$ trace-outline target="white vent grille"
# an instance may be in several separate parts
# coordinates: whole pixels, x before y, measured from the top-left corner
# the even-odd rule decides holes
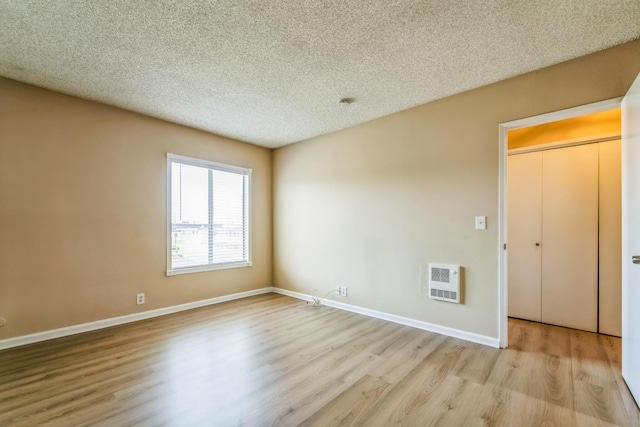
[[[458,299],[457,294],[457,292],[447,291],[440,289],[431,289],[431,291],[430,295],[436,299],[456,300]]]
[[[443,268],[433,267],[431,270],[431,280],[437,282],[442,282],[449,283],[449,269]]]
[[[429,264],[429,298],[439,300],[457,303],[460,303],[460,265],[433,264]]]

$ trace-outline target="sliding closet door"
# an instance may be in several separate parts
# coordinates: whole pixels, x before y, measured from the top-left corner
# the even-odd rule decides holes
[[[541,322],[541,251],[542,167],[542,151],[524,154],[508,156],[508,231],[508,316]]]
[[[622,302],[621,287],[622,261],[621,252],[622,248],[621,237],[621,144],[619,139],[615,141],[601,142],[599,146],[599,287],[599,332],[616,336],[621,336],[621,308]]]
[[[542,322],[595,332],[597,331],[598,277],[598,144],[592,144],[567,148],[543,151],[543,192],[542,215],[543,220],[542,237]]]

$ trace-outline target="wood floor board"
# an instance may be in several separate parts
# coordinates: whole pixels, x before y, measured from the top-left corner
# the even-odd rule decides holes
[[[380,425],[410,425],[416,413],[429,409],[427,406],[430,399],[436,394],[464,349],[459,340],[451,338],[446,338],[427,356],[410,372],[386,394],[361,423],[363,425],[372,425],[376,423]]]
[[[629,418],[629,425],[640,426],[640,411],[633,410],[638,407],[638,406],[630,392],[621,374],[621,341],[619,338],[607,335],[599,335],[598,339],[606,353],[613,373],[617,384],[625,411]]]
[[[526,385],[531,378],[533,357],[521,351],[508,349],[502,351],[498,357],[495,366],[487,379],[484,391],[477,404],[477,412],[471,416],[481,418],[486,425],[517,425],[519,419],[527,417],[526,411],[533,412],[539,408],[539,404],[535,398],[525,400],[522,396],[526,394]]]
[[[263,422],[269,425],[289,425],[296,426],[335,398],[364,376],[367,371],[381,362],[379,357],[366,352],[361,352],[353,357],[349,356],[345,361],[323,373],[324,377],[322,383],[315,378],[310,378],[278,394],[275,401],[271,398],[259,403],[262,408],[259,412],[250,413],[246,425],[258,425]]]
[[[404,349],[398,348],[393,352],[389,352],[384,356],[388,362],[381,365],[372,371],[371,375],[379,377],[385,381],[396,384],[408,375],[430,354],[438,347],[442,344],[446,337],[438,334],[421,334],[414,340],[404,342]]]
[[[329,402],[323,407],[301,422],[299,426],[345,426],[358,425],[362,419],[369,413],[379,400],[391,386],[391,384],[379,378],[369,375],[365,375]]]
[[[626,424],[630,422],[626,411],[609,357],[598,334],[581,331],[572,331],[571,336],[574,393],[575,399],[575,408],[577,412],[600,421],[615,425]]]
[[[517,351],[512,362],[513,372],[517,377],[512,386],[514,390],[541,401],[566,408],[573,409],[573,367],[570,348],[570,334],[568,329],[535,323],[518,320],[511,322],[514,327],[510,332],[510,336],[515,344],[509,348]]]
[[[569,338],[572,330],[567,328],[540,323],[526,321],[518,319],[509,319],[509,324],[510,348],[522,351],[549,354],[565,357],[571,357],[571,343]]]
[[[640,426],[640,412],[620,373],[621,339],[514,319],[509,320],[509,349],[496,349],[324,306],[316,307],[283,295],[265,294],[8,350],[0,351],[0,426],[106,427],[117,426],[350,426],[383,427],[399,425],[412,426]]]
[[[605,387],[609,387],[615,385],[615,377],[610,367],[610,362],[605,349],[602,346],[597,334],[583,331],[571,331],[572,360],[575,380]]]
[[[500,353],[499,349],[493,348],[479,344],[472,343],[468,343],[470,351],[466,351],[461,355],[460,359],[452,371],[452,375],[484,385],[494,368]]]

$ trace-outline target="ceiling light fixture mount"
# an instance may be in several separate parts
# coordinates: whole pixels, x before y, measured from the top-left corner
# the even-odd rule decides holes
[[[343,98],[338,101],[338,104],[341,106],[348,106],[355,102],[355,98],[347,97],[348,98]]]

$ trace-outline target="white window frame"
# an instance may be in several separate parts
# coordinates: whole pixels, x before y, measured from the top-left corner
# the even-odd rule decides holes
[[[171,276],[175,275],[208,271],[252,266],[252,256],[251,252],[252,242],[252,219],[251,193],[252,169],[246,168],[205,160],[167,153],[167,222],[167,246],[166,250],[167,256],[167,266],[166,275]],[[184,164],[227,172],[235,173],[247,176],[247,228],[246,249],[247,257],[246,261],[230,262],[212,264],[201,266],[172,268],[172,221],[171,212],[172,190],[172,165],[174,162]]]

